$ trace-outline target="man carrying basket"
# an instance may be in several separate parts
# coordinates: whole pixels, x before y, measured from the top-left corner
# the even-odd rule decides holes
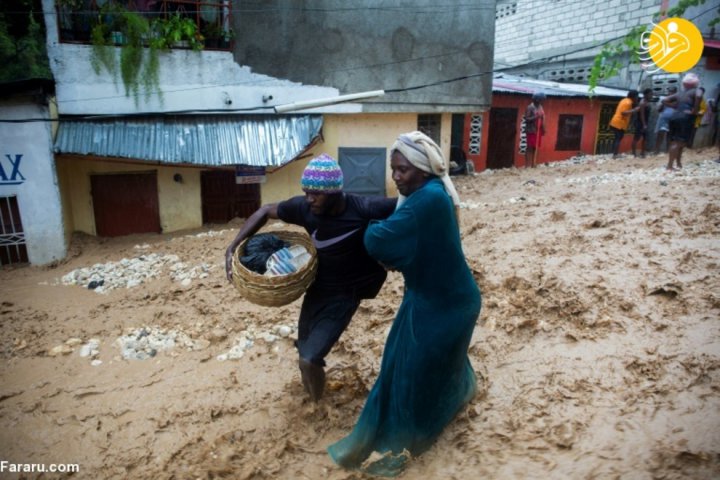
[[[325,153],[309,161],[302,175],[301,186],[305,194],[274,204],[263,205],[248,218],[226,251],[226,272],[228,280],[232,281],[232,260],[234,251],[241,242],[255,234],[270,219],[279,219],[287,223],[302,226],[311,237],[318,254],[318,270],[314,281],[305,293],[298,322],[298,338],[295,343],[299,354],[299,366],[303,385],[314,402],[322,398],[325,382],[324,359],[350,322],[362,299],[375,298],[387,276],[385,269],[369,256],[364,246],[363,237],[369,221],[388,218],[393,212],[397,202],[396,198],[366,197],[343,192],[343,174],[337,162]]]

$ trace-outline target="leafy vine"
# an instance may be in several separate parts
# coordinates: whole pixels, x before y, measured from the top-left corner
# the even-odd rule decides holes
[[[632,28],[621,40],[605,44],[599,53],[595,56],[588,80],[590,95],[594,92],[600,81],[611,78],[617,75],[621,69],[629,64],[640,64],[639,54],[641,43],[642,34],[651,28],[647,25],[640,25]],[[653,22],[665,17],[669,18],[683,16],[688,8],[705,4],[707,0],[680,0],[676,6],[667,10],[656,13],[653,17]],[[720,23],[720,15],[708,23],[711,27]]]

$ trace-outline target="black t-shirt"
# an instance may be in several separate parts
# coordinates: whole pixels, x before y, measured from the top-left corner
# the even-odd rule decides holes
[[[353,292],[360,298],[372,298],[376,296],[387,275],[385,269],[369,256],[364,246],[364,234],[370,220],[387,218],[395,210],[396,198],[366,197],[345,193],[346,205],[345,211],[336,216],[319,216],[312,213],[304,196],[298,196],[279,203],[277,207],[278,217],[285,222],[304,227],[311,237],[318,252],[318,272],[312,288],[330,293],[337,292]]]

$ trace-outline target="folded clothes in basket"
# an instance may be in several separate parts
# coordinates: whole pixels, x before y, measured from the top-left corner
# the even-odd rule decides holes
[[[283,248],[277,251],[268,258],[266,265],[267,269],[264,275],[271,276],[287,275],[297,271],[309,262],[311,258],[305,247],[298,245],[294,245],[289,247]]]

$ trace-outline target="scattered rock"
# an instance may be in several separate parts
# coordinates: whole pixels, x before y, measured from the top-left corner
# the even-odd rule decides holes
[[[48,353],[49,356],[54,357],[62,355],[67,355],[73,352],[73,348],[71,346],[64,344],[60,345],[58,345],[49,350]]]
[[[209,338],[211,342],[219,342],[225,340],[227,337],[227,331],[222,328],[214,328],[210,333]]]
[[[178,255],[162,255],[155,253],[149,253],[130,259],[124,258],[117,262],[108,262],[74,270],[61,277],[59,283],[66,285],[82,285],[97,293],[106,293],[117,288],[135,288],[152,279],[157,278],[168,265],[170,270],[169,274],[173,280],[181,283],[183,287],[188,287],[194,278],[207,278],[210,272],[218,266],[205,263],[195,266],[190,266],[180,261]]]
[[[121,354],[124,359],[135,359],[142,360],[154,357],[158,352],[172,349],[177,346],[183,346],[189,349],[193,349],[196,345],[186,333],[173,330],[165,330],[152,327],[145,327],[132,330],[127,334],[118,338],[115,342],[121,350]]]

